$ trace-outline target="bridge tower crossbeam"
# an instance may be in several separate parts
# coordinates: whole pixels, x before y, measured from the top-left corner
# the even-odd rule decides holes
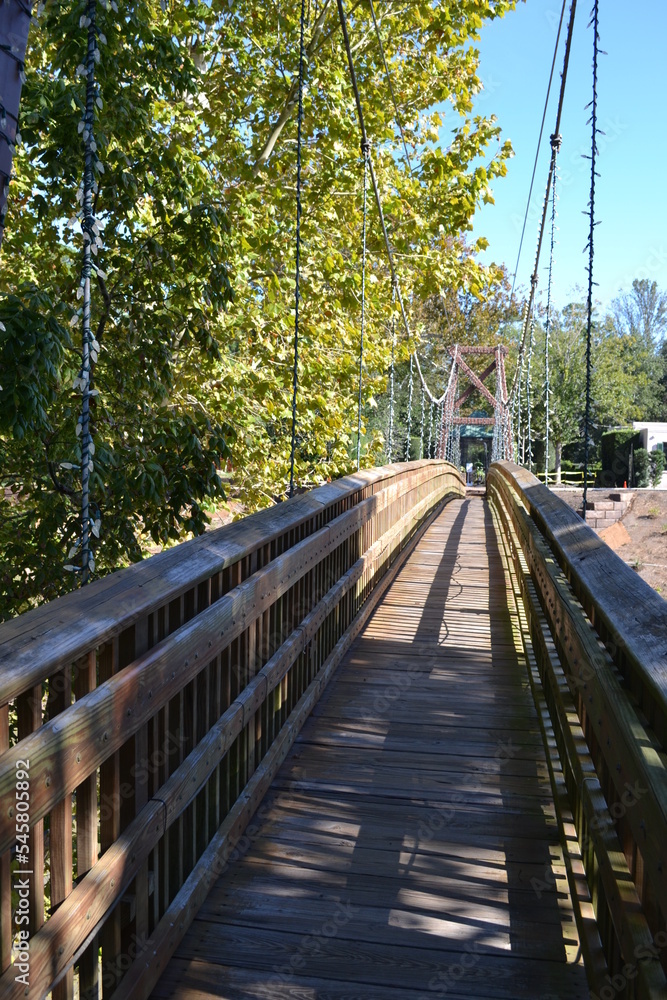
[[[452,442],[461,425],[467,424],[480,425],[494,425],[493,460],[511,458],[512,447],[509,420],[508,398],[505,369],[505,360],[508,350],[504,345],[486,346],[465,346],[456,344],[449,347],[448,351],[452,358],[453,371],[450,377],[443,406],[440,457],[454,460],[453,453],[458,449]],[[461,407],[469,398],[475,390],[479,391],[493,407],[493,417],[483,418],[461,417]],[[493,359],[481,373],[476,373],[463,358],[467,356],[491,355]],[[485,383],[494,372],[496,373],[496,390],[494,396]],[[470,384],[459,394],[458,390],[459,375],[463,375]]]

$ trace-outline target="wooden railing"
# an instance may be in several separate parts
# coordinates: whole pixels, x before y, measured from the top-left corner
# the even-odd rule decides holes
[[[458,471],[442,461],[422,461],[359,473],[185,543],[0,626],[0,958],[0,998],[21,997],[87,998],[147,996],[236,844],[323,687],[405,555],[418,529],[447,498],[465,493]]]
[[[667,996],[667,632],[667,604],[597,537],[573,510],[526,471],[510,463],[496,463],[490,470],[487,489],[513,571],[513,579],[534,691],[551,754],[550,766],[559,817],[566,841],[572,896],[578,903],[580,933],[594,993],[600,996],[656,998]]]

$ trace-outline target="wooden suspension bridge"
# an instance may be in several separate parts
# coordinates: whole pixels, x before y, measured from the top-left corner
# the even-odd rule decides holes
[[[0,997],[109,998],[342,998],[409,1000],[433,996],[491,998],[666,997],[667,993],[667,618],[665,602],[607,548],[579,517],[529,473],[506,461],[492,465],[485,495],[467,493],[455,467],[431,459],[361,472],[164,552],[0,626],[0,773]]]

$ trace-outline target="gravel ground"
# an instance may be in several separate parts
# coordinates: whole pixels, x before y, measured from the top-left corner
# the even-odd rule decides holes
[[[630,537],[630,541],[618,546],[612,546],[620,557],[635,569],[645,581],[659,593],[667,598],[667,490],[642,489],[634,491],[634,497],[628,510],[620,521]],[[574,509],[581,509],[583,490],[557,490],[557,493]],[[588,499],[605,499],[612,490],[589,489]]]

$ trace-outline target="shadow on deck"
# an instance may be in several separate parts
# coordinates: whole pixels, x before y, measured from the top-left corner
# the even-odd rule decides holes
[[[303,1000],[406,1000],[439,996],[544,1000],[589,996],[568,890],[542,738],[530,690],[516,614],[488,504],[479,496],[450,503],[429,527],[344,660],[332,684],[303,729],[245,837],[246,854],[218,880],[154,992],[155,998],[299,998]]]

